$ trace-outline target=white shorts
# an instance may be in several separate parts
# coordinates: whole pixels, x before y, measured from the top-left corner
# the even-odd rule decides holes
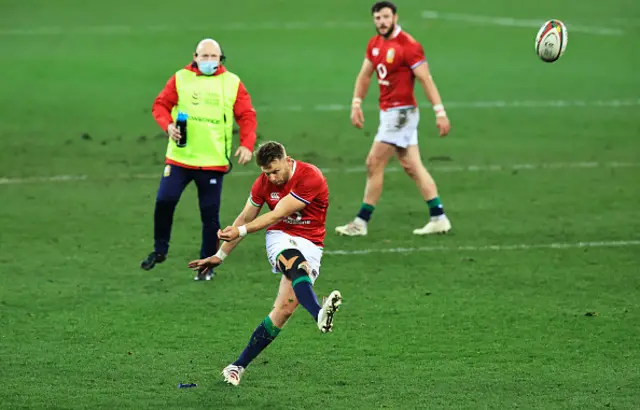
[[[273,273],[279,273],[276,263],[277,258],[281,252],[287,249],[297,249],[302,253],[309,264],[312,272],[309,276],[313,284],[319,275],[323,249],[310,241],[300,237],[288,235],[282,231],[276,230],[271,230],[266,232],[266,250],[269,263],[271,264]]]
[[[380,111],[380,124],[376,135],[374,141],[387,143],[402,148],[406,148],[410,145],[418,145],[418,135],[417,130],[419,122],[419,111],[417,107],[405,107],[403,108],[393,108],[386,111]]]

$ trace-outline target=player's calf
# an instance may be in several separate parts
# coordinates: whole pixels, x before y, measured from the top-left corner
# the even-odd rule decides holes
[[[244,369],[275,339],[282,329],[273,323],[272,318],[268,315],[254,331],[247,345],[236,361],[231,365]]]
[[[426,170],[421,162],[412,161],[405,158],[401,158],[399,162],[403,169],[406,174],[412,179],[417,182],[423,180],[427,183],[430,177]],[[433,183],[433,180],[430,182]]]
[[[399,161],[403,169],[408,176],[413,179],[424,199],[425,198],[432,198],[437,196],[437,187],[433,178],[423,164],[416,147],[411,146],[399,154]]]
[[[389,160],[395,154],[395,148],[392,144],[376,141],[372,146],[366,160],[367,174],[367,178],[362,206],[353,221],[345,225],[339,226],[335,228],[336,234],[344,236],[367,236],[367,226],[370,220],[376,204],[382,195],[384,180],[384,170],[387,165]]]
[[[274,324],[279,328],[283,328],[286,323],[290,318],[293,314],[298,305],[295,299],[291,298],[275,305],[269,315],[272,319]]]
[[[284,275],[291,281],[293,290],[299,302],[311,315],[317,321],[318,315],[321,309],[316,296],[312,288],[312,281],[310,277],[311,269],[303,254],[297,249],[287,249],[278,254],[277,262],[277,266],[280,271]]]
[[[400,163],[405,171],[415,182],[428,207],[430,217],[429,221],[424,227],[414,230],[414,234],[419,235],[425,235],[437,233],[446,233],[451,229],[451,225],[445,214],[444,208],[439,196],[436,183],[431,175],[424,166],[421,160],[417,146],[411,146],[399,154]]]

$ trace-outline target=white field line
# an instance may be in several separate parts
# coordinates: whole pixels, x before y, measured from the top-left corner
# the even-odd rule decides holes
[[[550,163],[501,165],[497,164],[458,166],[436,165],[428,166],[429,170],[435,173],[468,172],[476,172],[534,170],[584,169],[609,168],[640,168],[640,162],[569,162],[565,163]],[[90,177],[86,175],[62,175],[27,177],[0,177],[0,185],[10,185],[36,183],[69,182],[89,180],[128,180],[157,179],[161,178],[161,172],[150,174],[118,175],[106,177]],[[321,168],[324,174],[340,174],[363,173],[367,170],[363,165],[356,167],[334,168]],[[258,174],[258,170],[252,171],[238,170],[240,171],[232,171],[231,176],[250,176],[255,178]],[[384,170],[389,173],[400,172],[403,168],[391,166]]]
[[[550,19],[520,19],[509,17],[503,17],[487,16],[472,14],[442,12],[430,10],[426,10],[422,12],[422,18],[427,19],[442,20],[467,23],[475,24],[511,27],[540,28],[544,22]],[[620,36],[625,34],[624,30],[617,28],[610,28],[587,25],[574,25],[566,21],[559,17],[556,18],[563,21],[566,25],[569,33],[576,32],[598,35]]]
[[[640,98],[633,99],[595,100],[546,100],[500,101],[450,102],[446,104],[449,109],[485,109],[524,108],[536,108],[555,107],[559,108],[584,107],[604,107],[615,108],[640,106]],[[595,168],[601,167],[612,168],[634,168],[640,165],[634,162],[611,162],[607,163],[591,162],[579,162],[577,163],[524,164],[508,165],[481,165],[459,166],[434,166],[429,168],[436,172],[491,171],[529,169]],[[70,182],[90,179],[85,175],[56,175],[52,176],[26,177],[0,177],[0,185],[46,182]],[[332,104],[330,105],[319,105],[309,108],[315,111],[341,111],[350,109],[348,105]],[[286,106],[282,107],[262,107],[256,111],[267,111],[271,110],[284,111],[301,111],[309,109],[301,106]],[[322,169],[326,173],[357,173],[364,172],[364,167],[352,167],[354,168]],[[158,174],[138,174],[136,175],[123,175],[112,177],[111,179],[156,179]],[[234,171],[232,175],[255,175],[255,172],[247,171]],[[389,167],[386,172],[398,172],[399,168]]]
[[[365,255],[381,253],[403,254],[410,253],[439,252],[463,252],[486,251],[506,251],[527,250],[550,249],[602,248],[640,246],[640,240],[620,240],[618,241],[582,242],[560,243],[525,244],[503,245],[484,245],[476,246],[472,245],[454,246],[433,246],[402,248],[357,249],[351,250],[326,250],[323,255]]]
[[[0,28],[0,36],[48,36],[70,34],[80,35],[84,34],[109,35],[127,35],[143,33],[158,33],[175,31],[175,25],[105,25],[72,27],[66,26],[46,26],[26,28]],[[233,22],[217,24],[215,29],[219,31],[292,31],[315,30],[354,29],[372,29],[372,24],[370,20],[364,19],[360,21],[315,21],[283,22]],[[422,19],[436,19],[469,23],[513,27],[526,27],[539,28],[546,19],[518,19],[507,17],[494,17],[471,14],[451,13],[426,10],[422,12]],[[586,25],[578,25],[568,24],[569,31],[605,35],[622,35],[625,31],[615,28],[609,28]],[[198,26],[184,25],[179,29],[183,31],[204,32],[211,30],[211,26]],[[635,27],[640,24],[638,19],[611,19],[612,23]]]
[[[25,28],[6,28],[0,29],[0,36],[48,36],[70,34],[124,35],[143,33],[175,32],[176,25],[141,25],[137,26],[127,25],[99,25],[97,26],[90,26],[68,27],[56,26]],[[237,22],[216,24],[214,28],[216,32],[225,31],[290,31],[313,30],[354,29],[373,28],[373,23],[366,19],[360,22],[350,21],[327,21],[305,22]],[[213,27],[184,25],[180,27],[180,31],[208,32]]]
[[[498,100],[458,102],[455,101],[445,102],[446,109],[506,109],[529,108],[578,108],[595,107],[610,108],[633,107],[640,106],[640,98],[629,98],[625,99],[599,100],[520,100],[512,101]],[[327,112],[346,111],[350,110],[350,104],[320,104],[313,106],[292,105],[282,106],[260,106],[256,107],[256,111],[261,112],[301,112],[308,111]],[[371,105],[362,107],[367,110],[378,110],[377,106]],[[423,108],[431,108],[431,105],[422,103],[419,107]]]

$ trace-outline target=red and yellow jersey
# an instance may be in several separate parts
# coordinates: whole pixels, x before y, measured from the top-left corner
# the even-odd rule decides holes
[[[381,110],[386,110],[391,108],[417,106],[414,91],[415,77],[412,70],[422,64],[426,64],[426,58],[421,44],[398,26],[392,37],[388,40],[378,34],[369,40],[365,57],[374,65],[380,89],[380,95],[379,102]]]

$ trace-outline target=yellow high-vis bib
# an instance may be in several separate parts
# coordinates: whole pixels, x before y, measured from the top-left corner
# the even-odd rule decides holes
[[[240,82],[239,77],[227,71],[219,75],[211,76],[198,75],[194,72],[183,68],[175,74],[176,86],[178,97],[178,105],[172,109],[172,116],[175,122],[179,111],[188,114],[187,125],[187,143],[185,147],[179,148],[173,140],[169,140],[166,155],[170,160],[194,167],[202,167],[225,166],[229,163],[228,159],[231,155],[233,123],[233,110]]]

